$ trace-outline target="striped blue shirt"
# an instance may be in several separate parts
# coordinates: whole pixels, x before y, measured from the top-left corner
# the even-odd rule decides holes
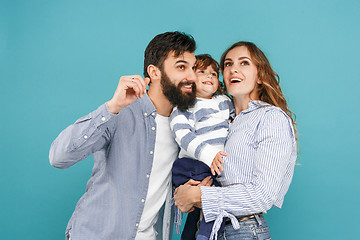
[[[66,234],[71,234],[71,239],[78,240],[98,240],[135,239],[143,212],[144,206],[147,200],[149,183],[151,177],[156,145],[157,124],[155,120],[157,115],[155,107],[146,93],[142,99],[138,98],[134,103],[121,110],[117,115],[111,114],[105,104],[101,105],[98,109],[81,118],[61,132],[51,145],[49,156],[51,165],[62,169],[67,168],[93,154],[94,158],[94,165],[91,177],[87,183],[86,191],[77,204],[66,230]],[[172,202],[171,180],[166,183],[168,192],[165,202],[155,226],[158,233],[158,239],[168,240],[171,236],[172,224],[171,212]],[[164,154],[169,154],[169,166],[175,159],[166,151]],[[173,141],[170,135],[168,141]]]
[[[193,107],[184,112],[181,112],[175,107],[170,117],[170,126],[173,132],[176,141],[181,148],[179,154],[179,158],[185,157],[199,160],[210,166],[215,156],[219,151],[223,151],[225,142],[228,134],[229,122],[229,117],[231,112],[234,108],[230,99],[224,95],[217,95],[210,99],[197,98],[196,103]]]
[[[267,211],[273,206],[281,208],[286,193],[292,180],[297,153],[295,135],[291,120],[281,109],[260,101],[250,101],[249,108],[239,113],[230,126],[229,133],[225,147],[225,152],[229,155],[224,160],[223,166],[224,170],[219,180],[223,187],[201,187],[201,193],[202,207],[206,222],[215,220],[212,237],[216,234],[218,228],[223,220],[223,217],[229,217],[232,221],[234,228],[238,229],[239,225],[234,216],[244,216]]]

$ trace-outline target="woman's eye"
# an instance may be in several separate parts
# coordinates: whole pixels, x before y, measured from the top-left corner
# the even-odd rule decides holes
[[[244,66],[245,65],[249,65],[251,64],[247,61],[242,61],[240,64]]]
[[[203,74],[205,72],[202,70],[198,70],[197,73]]]
[[[177,67],[181,70],[184,70],[185,68],[185,66],[184,65],[180,65]]]
[[[231,62],[226,62],[225,61],[224,66],[227,67],[231,66]]]

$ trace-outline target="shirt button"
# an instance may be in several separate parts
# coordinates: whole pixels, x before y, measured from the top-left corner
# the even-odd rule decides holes
[[[140,226],[138,225],[140,224],[136,223],[136,227]]]
[[[153,153],[153,151],[150,151],[151,156]]]
[[[107,119],[104,117],[102,117],[101,120],[104,121]]]
[[[155,113],[153,111],[152,116],[155,116]]]
[[[86,135],[85,134],[84,139],[87,139],[89,137]]]
[[[144,116],[147,116],[149,114],[145,113],[144,112]]]
[[[140,201],[143,203],[146,201],[143,199]]]
[[[148,174],[145,176],[148,178],[151,176]]]
[[[155,129],[155,127],[150,128],[154,131]]]

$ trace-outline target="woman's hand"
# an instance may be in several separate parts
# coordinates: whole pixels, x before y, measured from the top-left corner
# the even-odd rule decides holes
[[[201,182],[193,180],[192,179],[183,185],[182,185],[175,189],[175,194],[174,196],[175,204],[179,209],[181,211],[185,213],[188,213],[194,210],[194,207],[201,207],[201,193],[200,186],[211,186],[212,182],[212,180],[210,176],[208,176]]]

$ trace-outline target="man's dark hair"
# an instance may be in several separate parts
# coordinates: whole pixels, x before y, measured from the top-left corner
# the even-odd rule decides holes
[[[186,33],[175,31],[177,32],[168,32],[160,34],[154,37],[150,42],[147,47],[145,51],[144,58],[144,76],[149,77],[147,70],[148,66],[152,64],[160,69],[162,69],[163,62],[167,57],[169,53],[173,51],[175,56],[176,57],[184,53],[184,52],[188,52],[193,53],[196,48],[196,43],[194,39],[191,35],[185,34]]]

